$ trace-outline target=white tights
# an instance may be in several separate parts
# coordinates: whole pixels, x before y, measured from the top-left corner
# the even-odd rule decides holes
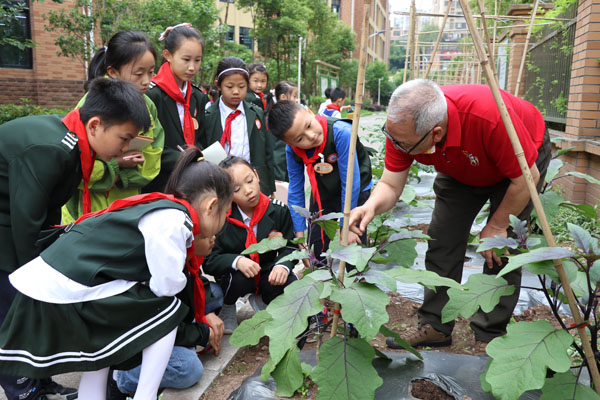
[[[156,400],[158,389],[172,352],[175,340],[177,328],[153,344],[144,349],[142,355],[142,359],[141,370],[137,390],[133,400]],[[106,394],[106,387],[109,368],[105,368],[98,371],[83,372],[78,391],[78,396],[79,400],[105,400]]]

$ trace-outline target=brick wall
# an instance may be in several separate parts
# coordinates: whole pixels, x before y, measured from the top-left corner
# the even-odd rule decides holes
[[[44,28],[45,22],[43,16],[51,10],[65,10],[72,6],[71,0],[61,4],[51,1],[39,2],[30,2],[30,20],[32,39],[37,45],[32,49],[33,61],[33,69],[28,70],[22,69],[0,68],[0,104],[18,103],[20,98],[29,98],[36,104],[46,107],[73,107],[83,94],[83,82],[85,78],[85,70],[81,62],[68,58],[57,56],[58,48],[53,44],[57,34],[46,32]]]

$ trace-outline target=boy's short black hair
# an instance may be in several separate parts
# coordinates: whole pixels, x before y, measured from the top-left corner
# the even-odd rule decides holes
[[[105,128],[109,128],[114,125],[130,122],[136,126],[140,131],[146,131],[149,129],[151,122],[146,103],[141,92],[134,84],[117,79],[105,78],[101,77],[95,79],[90,82],[89,90],[84,103],[80,110],[80,115],[81,119],[84,124],[91,118],[95,116],[100,118]]]
[[[344,99],[346,98],[346,94],[344,90],[340,88],[334,88],[331,93],[331,95],[330,97],[332,102],[334,102],[338,100],[339,99]]]
[[[270,111],[268,117],[269,128],[272,134],[277,138],[281,140],[284,140],[285,133],[289,130],[292,125],[298,111],[303,110],[303,107],[294,101],[286,100],[275,103]]]
[[[325,89],[324,94],[327,99],[330,99],[332,88],[329,87]]]

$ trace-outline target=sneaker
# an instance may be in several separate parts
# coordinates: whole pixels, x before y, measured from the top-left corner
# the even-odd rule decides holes
[[[114,370],[110,369],[107,380],[107,389],[106,400],[127,400],[127,395],[119,390],[118,386],[114,378],[113,374]]]
[[[220,317],[224,323],[225,327],[224,333],[228,335],[232,334],[234,330],[238,327],[237,318],[237,313],[236,315],[237,310],[235,304],[231,305],[226,305],[224,304],[220,313]]]
[[[267,306],[262,299],[262,296],[261,296],[257,294],[251,294],[248,299],[248,301],[251,306],[255,312],[258,312],[267,308]]]
[[[74,388],[63,387],[63,386],[59,384],[48,378],[44,379],[41,379],[41,383],[40,392],[43,393],[48,400],[74,400],[78,398],[78,390]]]
[[[442,347],[451,345],[452,341],[452,337],[436,330],[429,324],[421,325],[419,324],[418,328],[412,332],[408,332],[401,337],[413,347]],[[403,349],[403,347],[396,343],[392,337],[386,339],[387,347],[394,349]]]

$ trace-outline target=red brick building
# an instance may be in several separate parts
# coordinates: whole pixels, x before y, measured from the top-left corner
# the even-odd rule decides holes
[[[21,98],[31,99],[34,104],[46,107],[73,107],[84,93],[83,84],[85,77],[85,68],[81,63],[72,59],[58,56],[54,41],[57,34],[44,31],[45,22],[43,16],[50,10],[58,10],[73,6],[68,2],[61,4],[48,0],[43,2],[26,0],[18,0],[29,2],[30,11],[19,16],[18,20],[20,24],[17,28],[22,34],[36,43],[34,48],[20,52],[13,48],[0,47],[0,104],[18,103]]]

